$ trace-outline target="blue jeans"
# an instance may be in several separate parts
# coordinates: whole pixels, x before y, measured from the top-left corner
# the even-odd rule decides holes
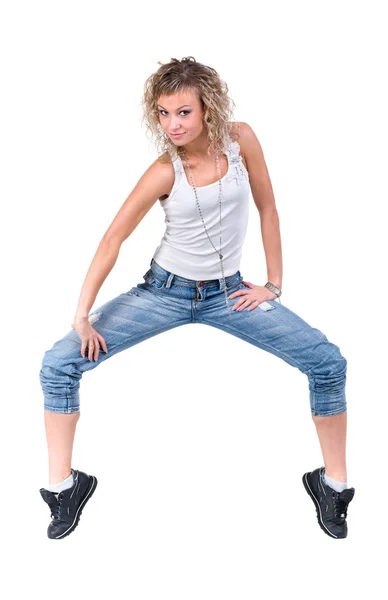
[[[252,310],[233,311],[228,315],[222,279],[199,281],[186,279],[165,270],[152,259],[149,269],[143,277],[145,281],[109,301],[89,314],[89,320],[95,330],[104,337],[109,352],[104,353],[101,348],[97,361],[89,360],[87,350],[83,358],[80,352],[81,341],[77,331],[72,330],[45,352],[39,376],[43,391],[45,410],[60,413],[73,413],[80,410],[79,391],[81,378],[84,372],[94,369],[101,363],[114,355],[151,337],[179,326],[192,323],[200,323],[220,329],[277,356],[306,375],[308,379],[311,411],[313,416],[332,416],[346,411],[345,389],[347,362],[336,345],[330,342],[322,332],[311,326],[290,310],[275,300],[271,300],[264,304],[265,311],[261,305]],[[234,275],[225,278],[228,295],[238,290],[249,288],[242,283],[243,278],[238,270]],[[231,307],[238,300],[238,296],[229,300]]]

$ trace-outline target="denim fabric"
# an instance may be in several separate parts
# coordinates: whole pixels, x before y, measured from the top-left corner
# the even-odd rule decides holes
[[[80,355],[81,341],[76,331],[72,330],[45,352],[39,374],[44,396],[44,410],[60,413],[73,413],[80,410],[79,389],[83,373],[94,369],[102,362],[120,352],[153,336],[185,324],[199,323],[218,328],[279,357],[306,375],[309,383],[310,404],[312,415],[321,416],[335,415],[346,411],[345,385],[346,381],[347,361],[341,354],[339,347],[329,341],[321,331],[311,326],[296,314],[275,300],[268,301],[252,310],[233,311],[228,315],[222,279],[199,281],[183,278],[165,270],[152,259],[149,270],[143,276],[144,282],[112,299],[89,314],[89,320],[95,330],[103,336],[107,344],[108,354],[100,350],[97,361],[89,361],[87,350],[84,358]],[[241,283],[244,279],[238,271],[225,279],[228,294],[248,287]],[[240,297],[229,300],[231,307]]]

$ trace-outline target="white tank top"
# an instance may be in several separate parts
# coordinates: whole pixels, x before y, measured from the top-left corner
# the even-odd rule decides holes
[[[196,280],[220,279],[222,276],[220,259],[207,237],[198,209],[193,188],[187,179],[180,157],[172,161],[175,172],[175,181],[169,197],[159,201],[165,213],[166,230],[159,245],[154,252],[153,258],[163,268],[181,277]],[[228,161],[228,171],[221,180],[222,188],[222,203],[221,207],[222,227],[222,252],[225,278],[239,270],[243,244],[247,230],[249,207],[249,176],[239,153],[240,145],[229,138],[228,147],[225,151]],[[204,186],[196,187],[198,200],[208,233],[218,252],[220,247],[220,228],[219,185],[218,181]]]

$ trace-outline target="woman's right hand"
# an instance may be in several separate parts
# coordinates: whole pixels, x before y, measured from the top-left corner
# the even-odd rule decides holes
[[[72,327],[78,334],[81,340],[81,354],[84,359],[85,355],[85,351],[88,347],[88,359],[92,360],[94,354],[94,360],[97,361],[99,355],[100,345],[104,352],[107,352],[107,348],[105,340],[91,325],[87,317],[83,317],[81,318],[75,318]]]

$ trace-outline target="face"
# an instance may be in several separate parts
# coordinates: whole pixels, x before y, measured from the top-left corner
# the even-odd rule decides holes
[[[185,92],[178,92],[172,95],[161,95],[158,100],[159,121],[162,127],[175,145],[180,146],[188,144],[198,137],[204,132],[203,117],[203,110],[201,102],[198,97],[194,92],[187,91]]]

